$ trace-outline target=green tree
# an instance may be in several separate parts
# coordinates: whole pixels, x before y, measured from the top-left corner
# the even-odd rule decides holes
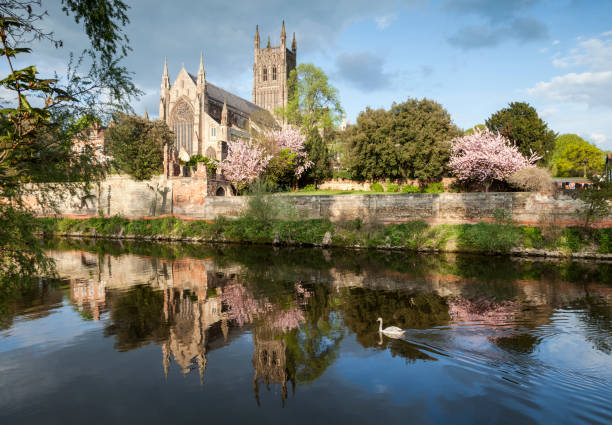
[[[554,171],[557,176],[574,176],[581,175],[585,178],[590,175],[601,173],[604,167],[604,152],[592,144],[573,134],[567,134],[557,138],[554,152],[551,161]]]
[[[44,231],[33,217],[33,205],[51,209],[64,197],[78,194],[86,196],[91,184],[104,174],[104,169],[96,162],[92,149],[78,153],[73,147],[74,138],[83,137],[86,126],[119,110],[125,110],[129,100],[139,93],[131,81],[129,72],[118,64],[129,49],[122,27],[129,22],[126,13],[127,7],[121,0],[97,0],[95,6],[88,0],[62,0],[60,4],[64,12],[83,25],[92,46],[75,58],[71,55],[66,78],[61,82],[54,78],[41,78],[34,64],[18,70],[16,66],[16,56],[31,52],[35,43],[49,42],[57,48],[63,47],[63,42],[44,30],[41,22],[48,12],[38,0],[8,0],[0,3],[0,55],[6,62],[6,75],[0,81],[7,103],[0,111],[0,287],[27,281],[27,276],[53,273],[53,264],[45,255],[40,242],[34,235]],[[51,182],[37,187],[29,183]]]
[[[500,133],[512,141],[515,142],[522,154],[528,157],[532,151],[542,157],[546,163],[548,162],[553,151],[557,134],[553,131],[549,129],[547,124],[539,117],[535,108],[524,102],[511,102],[509,107],[499,110],[486,120],[486,125],[491,131]]]
[[[320,132],[315,128],[310,131],[306,140],[305,147],[309,158],[313,164],[307,171],[305,175],[302,179],[303,182],[308,183],[313,182],[317,186],[322,182],[331,177],[332,175],[330,156],[328,145],[321,136]],[[328,136],[330,140],[334,136]]]
[[[598,179],[591,179],[591,185],[585,189],[578,191],[578,198],[584,202],[584,206],[578,213],[584,220],[584,226],[587,227],[597,218],[603,218],[609,215],[611,210],[612,192],[612,182]]]
[[[121,171],[126,173],[138,180],[147,180],[154,174],[160,174],[163,170],[163,151],[165,146],[173,142],[173,137],[165,122],[160,120],[150,121],[135,115],[123,115],[117,124],[110,127],[105,138],[109,153],[114,159],[115,166]]]
[[[448,112],[437,102],[427,99],[408,99],[405,103],[394,104],[388,111],[381,109],[375,110],[368,108],[358,116],[357,123],[346,130],[344,135],[345,141],[351,151],[348,164],[354,177],[365,180],[409,178],[416,178],[424,182],[440,179],[446,170],[450,152],[450,140],[461,135],[461,131],[454,125]]]
[[[477,129],[481,131],[485,129],[487,127],[483,124],[478,124],[464,131],[464,135],[470,135],[474,134],[475,130]]]
[[[276,111],[291,124],[301,127],[305,134],[309,134],[314,127],[329,131],[339,120],[343,111],[339,102],[337,89],[329,84],[328,78],[324,71],[310,63],[302,63],[290,73],[288,81],[289,98],[287,107]]]

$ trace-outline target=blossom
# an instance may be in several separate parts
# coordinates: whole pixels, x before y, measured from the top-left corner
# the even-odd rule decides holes
[[[516,145],[500,134],[492,132],[486,128],[483,130],[475,129],[474,133],[453,139],[451,143],[451,156],[449,167],[459,180],[468,181],[475,181],[479,183],[488,183],[494,180],[503,180],[510,175],[519,170],[533,165],[540,157],[533,153],[527,158],[521,154]]]
[[[274,149],[279,151],[288,150],[295,154],[295,158],[296,166],[294,172],[296,177],[299,178],[303,173],[305,171],[310,168],[313,164],[308,158],[304,143],[306,138],[299,129],[289,125],[285,125],[280,130],[270,131],[266,132],[266,136],[272,144]]]
[[[240,139],[228,142],[228,156],[220,163],[219,168],[226,178],[238,186],[246,186],[258,177],[271,159],[271,155],[266,155],[263,148],[255,145],[249,140]]]

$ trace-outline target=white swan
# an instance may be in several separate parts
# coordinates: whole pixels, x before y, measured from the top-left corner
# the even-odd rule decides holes
[[[383,330],[382,323],[382,318],[379,317],[377,320],[379,323],[379,333],[380,333],[392,338],[398,338],[403,336],[405,332],[404,330],[395,326],[391,326],[384,329]]]

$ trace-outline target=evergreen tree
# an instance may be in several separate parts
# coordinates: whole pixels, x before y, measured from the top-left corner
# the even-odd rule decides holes
[[[306,182],[313,182],[317,186],[324,181],[332,176],[328,145],[321,136],[320,132],[316,128],[311,130],[306,140],[305,145],[308,157],[313,164],[307,172],[303,180]]]
[[[486,125],[491,131],[500,133],[518,146],[520,152],[528,158],[532,152],[543,158],[544,162],[548,163],[555,145],[556,133],[548,128],[548,124],[539,117],[535,108],[524,102],[511,102],[508,107],[494,113],[490,118],[486,120]]]

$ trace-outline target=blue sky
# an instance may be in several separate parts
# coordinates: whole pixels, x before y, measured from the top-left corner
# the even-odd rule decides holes
[[[253,40],[255,25],[259,24],[263,44],[269,34],[273,44],[278,44],[281,22],[285,19],[289,38],[295,30],[298,44],[298,62],[311,62],[324,69],[337,89],[351,123],[365,107],[387,107],[410,97],[434,99],[447,108],[457,125],[465,129],[481,122],[511,101],[526,101],[533,105],[554,131],[577,133],[605,149],[612,149],[612,0],[377,0],[310,0],[306,2],[233,0],[155,2],[148,0],[129,0],[131,23],[127,29],[133,50],[126,60],[137,84],[146,94],[133,107],[141,114],[146,106],[150,116],[157,116],[163,58],[167,55],[171,79],[176,76],[183,61],[188,71],[197,72],[200,51],[204,52],[207,79],[250,100],[252,83]],[[40,50],[36,53],[44,71],[60,67],[70,48],[84,45],[79,27],[54,11],[57,0],[49,0],[50,15],[45,22],[65,41],[66,51]]]

